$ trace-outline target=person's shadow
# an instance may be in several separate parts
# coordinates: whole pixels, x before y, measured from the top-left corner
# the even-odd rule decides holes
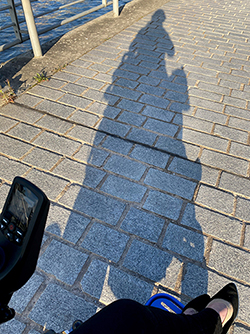
[[[185,71],[172,60],[175,54],[174,45],[163,24],[166,19],[163,10],[157,10],[153,15],[150,22],[140,30],[124,55],[118,67],[113,73],[112,83],[105,91],[107,106],[103,113],[104,118],[99,127],[107,133],[98,132],[92,143],[97,146],[109,149],[112,154],[111,159],[96,147],[91,149],[87,161],[91,164],[116,173],[100,181],[95,179],[91,169],[86,169],[83,178],[83,187],[72,184],[58,202],[73,208],[77,212],[71,213],[57,205],[52,206],[46,230],[82,247],[87,254],[92,253],[82,272],[78,278],[82,291],[106,304],[118,298],[132,298],[144,304],[153,292],[160,291],[181,292],[184,302],[202,293],[206,293],[208,277],[204,259],[205,241],[200,225],[196,218],[195,207],[192,201],[196,186],[201,179],[202,169],[197,159],[198,153],[181,140],[185,125],[183,114],[191,114],[188,95],[188,85]],[[52,271],[57,267],[58,260],[56,250],[59,243],[54,242],[53,246],[49,245],[40,259],[37,266],[55,276],[64,281],[66,268],[60,273]],[[139,181],[145,171],[144,166],[123,156],[129,155],[149,164],[149,169],[143,182],[150,186],[146,196],[141,184],[131,182],[129,192],[126,192],[127,182],[126,177]],[[130,96],[117,103],[112,99],[122,92],[121,88],[133,88],[140,82],[140,86],[126,92],[142,94],[136,104]],[[67,327],[62,316],[56,320],[53,312],[43,319],[56,330]],[[72,272],[72,280],[65,283],[73,284],[80,270]],[[144,68],[136,66],[140,61],[144,64],[145,73],[137,73]],[[90,189],[94,181],[100,192]],[[122,132],[132,124],[137,125],[131,130]],[[92,219],[77,214],[78,211],[94,218]],[[39,299],[35,308],[42,305]],[[152,132],[146,130],[148,123]],[[129,162],[130,171],[125,172]],[[111,118],[118,118],[118,122],[114,122]],[[141,280],[139,274],[146,278]],[[163,192],[155,190],[159,187]],[[117,194],[123,196],[122,201]]]

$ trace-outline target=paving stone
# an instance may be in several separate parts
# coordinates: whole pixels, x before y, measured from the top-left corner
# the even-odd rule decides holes
[[[74,158],[99,167],[102,165],[109,154],[109,153],[103,150],[99,149],[96,148],[86,144],[84,144],[81,148],[74,156]]]
[[[230,106],[226,106],[225,111],[226,114],[238,117],[241,117],[246,119],[250,119],[250,115],[249,110],[237,108],[237,107]]]
[[[243,145],[238,143],[232,142],[231,145],[230,149],[230,153],[237,156],[248,159],[250,155],[250,147],[246,145]]]
[[[198,180],[202,180],[202,181],[210,184],[215,185],[218,175],[218,171],[213,169],[191,161],[182,159],[175,157],[174,157],[168,169],[173,172],[184,175],[193,179]]]
[[[89,87],[87,86],[81,86],[77,84],[69,83],[67,84],[63,87],[60,89],[64,92],[80,95]]]
[[[146,117],[130,112],[125,111],[119,116],[118,120],[125,123],[137,126],[141,126],[142,124],[146,119]]]
[[[247,171],[248,166],[248,162],[244,160],[236,158],[232,156],[215,152],[209,151],[211,150],[204,149],[201,156],[200,160],[202,164],[206,164],[215,167],[231,172],[245,176]]]
[[[165,89],[157,87],[152,86],[145,84],[141,83],[136,89],[139,91],[146,93],[155,95],[161,97],[162,97],[165,91]]]
[[[188,95],[187,94],[183,94],[178,92],[170,91],[170,90],[163,96],[166,98],[173,101],[176,101],[184,103],[187,101],[188,97]]]
[[[229,122],[229,124],[228,125],[232,127],[248,131],[248,130],[250,126],[250,122],[246,120],[237,118],[235,117],[230,117]]]
[[[130,126],[108,119],[105,118],[100,121],[97,126],[98,130],[101,130],[107,132],[108,134],[112,134],[124,137],[128,132],[130,128]]]
[[[250,221],[250,211],[249,207],[250,201],[247,199],[241,198],[237,198],[236,213],[236,217],[238,217],[247,221]]]
[[[9,304],[10,307],[15,309],[16,312],[21,313],[22,313],[27,306],[31,299],[37,291],[39,287],[40,287],[44,280],[44,278],[38,274],[34,273],[25,285],[20,289],[14,293]]]
[[[131,157],[136,159],[153,165],[156,166],[164,168],[166,165],[169,158],[169,155],[163,152],[153,149],[145,147],[137,144],[130,155]]]
[[[141,103],[140,103],[133,101],[125,99],[123,99],[119,102],[118,106],[119,108],[139,113],[143,107],[144,105]]]
[[[126,200],[134,202],[140,202],[142,199],[147,189],[143,186],[125,179],[111,175],[106,179],[106,180],[103,185],[102,184],[101,190],[109,194],[123,199]]]
[[[157,136],[157,134],[138,128],[132,128],[132,130],[127,137],[127,139],[137,142],[149,145],[153,145],[154,142]]]
[[[249,253],[245,251],[217,241],[213,241],[212,249],[210,254],[209,261],[209,267],[213,268],[232,277],[240,279],[244,281],[249,282],[249,278],[248,271],[250,259],[249,257]],[[224,255],[227,254],[227,256]]]
[[[56,240],[52,240],[46,250],[38,260],[37,266],[47,273],[54,275],[58,279],[70,285],[72,285],[75,281],[82,268],[88,257],[88,255],[83,253]],[[70,275],[67,274],[70,272]]]
[[[94,78],[97,80],[99,80],[105,83],[109,83],[110,84],[114,83],[114,82],[117,78],[115,76],[103,73],[98,73]]]
[[[193,298],[194,298],[202,294],[207,293],[212,296],[219,291],[222,287],[231,282],[232,281],[212,271],[207,268],[203,268],[191,263],[188,263],[185,268],[184,273],[184,278],[181,285],[181,292]]]
[[[228,89],[230,88],[223,87],[216,85],[209,84],[201,81],[198,84],[198,88],[211,92],[213,92],[225,95],[229,95],[230,90]]]
[[[239,323],[235,323],[234,328],[234,332],[232,333],[237,334],[249,334],[250,330],[250,328],[243,325]]]
[[[129,88],[134,89],[138,86],[138,82],[137,81],[129,80],[124,78],[120,78],[120,80],[119,78],[117,82],[116,80],[116,84],[121,86]]]
[[[98,90],[103,87],[104,83],[100,81],[97,80],[84,77],[80,78],[77,82],[77,85],[81,85],[89,88],[99,89]]]
[[[130,238],[126,235],[117,231],[102,225],[98,223],[94,223],[83,242],[81,246],[89,250],[94,253],[98,254],[111,260],[117,262],[120,258],[124,250],[129,239]]]
[[[208,91],[196,88],[197,87],[191,87],[188,92],[191,97],[191,95],[196,96],[202,98],[203,98],[215,101],[220,102],[222,98],[222,95],[217,93],[213,93],[210,91]]]
[[[179,92],[184,93],[187,91],[187,86],[171,82],[166,80],[162,80],[159,85],[159,86],[164,88],[167,89]]]
[[[220,79],[219,85],[230,89],[237,89],[239,90],[241,85],[240,83],[227,80],[223,79]]]
[[[132,179],[139,181],[144,173],[146,169],[146,167],[140,163],[134,161],[127,158],[116,155],[112,155],[107,162],[104,167],[105,170],[111,171],[117,174],[119,174]]]
[[[117,70],[116,68],[114,75],[118,77],[122,77],[130,80],[137,80],[140,76],[139,74],[135,73],[120,69],[119,67]]]
[[[180,114],[176,114],[176,115],[174,118],[173,123],[176,124],[186,127],[188,127],[193,129],[200,130],[204,132],[211,133],[212,128],[214,123],[199,119],[196,117],[185,115]]]
[[[20,96],[15,100],[15,101],[19,103],[29,107],[33,107],[43,100],[43,98],[35,96],[35,95],[24,94]]]
[[[188,203],[181,221],[181,224],[191,227],[197,230],[219,238],[223,240],[226,240],[236,244],[240,243],[242,225],[241,221],[240,221],[235,218],[221,214],[215,212],[192,204]]]
[[[67,104],[71,106],[83,109],[85,109],[91,102],[92,101],[83,97],[81,97],[67,93],[66,94],[58,100],[61,102]]]
[[[33,183],[43,190],[48,197],[53,200],[57,197],[66,186],[69,182],[63,179],[53,175],[37,170],[33,169],[27,174],[26,178]]]
[[[104,171],[100,170],[88,165],[75,161],[69,159],[65,159],[52,171],[56,174],[62,176],[66,179],[75,181],[93,188],[96,188],[106,174]]]
[[[90,113],[81,110],[77,110],[69,119],[72,121],[79,123],[83,125],[84,125],[92,127],[96,124],[99,119],[99,117]]]
[[[222,124],[225,124],[227,120],[227,116],[224,114],[211,111],[204,109],[202,109],[198,108],[196,112],[195,116],[200,118],[203,119],[214,122]]]
[[[195,107],[192,107],[188,104],[181,103],[177,102],[171,102],[171,104],[169,108],[171,111],[176,112],[183,114],[185,114],[192,115],[194,108]]]
[[[161,80],[157,79],[147,76],[142,76],[138,79],[139,82],[149,85],[156,86],[161,82],[159,81]],[[157,62],[160,60],[156,59],[156,63]],[[139,57],[138,58],[139,60]]]
[[[127,155],[133,145],[133,144],[129,142],[122,139],[110,136],[108,136],[104,143],[102,145],[103,147],[116,152],[119,153]]]
[[[158,148],[163,150],[169,153],[175,154],[182,157],[186,158],[186,157],[191,160],[196,160],[198,156],[199,152],[199,147],[194,145],[183,142],[181,140],[177,140],[172,138],[165,137],[161,136],[163,137],[160,137],[155,146]]]
[[[26,327],[26,325],[22,323],[15,319],[13,319],[7,322],[8,323],[1,324],[1,330],[3,333],[14,334],[19,333],[23,333],[23,332]]]
[[[188,230],[180,226],[170,223],[167,228],[164,240],[162,246],[172,251],[187,257],[198,261],[203,262],[204,256],[204,250],[205,252],[207,238],[201,234]]]
[[[171,219],[177,220],[179,216],[182,204],[182,200],[179,199],[157,191],[150,191],[146,201],[143,207],[145,209],[161,215]]]
[[[173,113],[168,110],[158,108],[149,106],[145,106],[147,107],[143,110],[142,114],[147,116],[155,118],[163,121],[170,122],[174,116],[174,113]]]
[[[135,240],[132,244],[124,261],[123,265],[127,268],[136,272],[154,281],[171,288],[174,288],[181,265],[181,261],[166,252],[159,249],[143,243],[139,241]]]
[[[77,319],[82,319],[80,320],[85,321],[91,316],[95,314],[96,310],[96,306],[90,303],[57,285],[50,283],[42,294],[32,310],[29,315],[30,319],[43,326],[46,322],[46,328],[52,328],[58,332],[62,330],[71,328],[73,322]]]
[[[76,75],[74,74],[61,71],[56,73],[53,76],[53,78],[64,80],[68,82],[74,82],[81,77],[79,76],[81,75]]]
[[[244,143],[247,143],[248,135],[248,134],[249,133],[234,129],[233,129],[229,127],[216,124],[214,129],[214,133],[219,135],[219,136]]]
[[[46,231],[59,236],[71,242],[76,243],[79,239],[89,223],[90,219],[69,210],[61,207],[57,205],[51,205],[50,208],[46,224]]]
[[[246,101],[238,98],[233,97],[225,96],[223,100],[223,104],[224,103],[228,105],[237,106],[235,107],[245,108],[246,106]]]
[[[148,119],[144,125],[143,127],[152,131],[167,135],[173,137],[176,133],[178,129],[178,126],[157,120],[153,119]]]
[[[1,115],[6,115],[22,121],[26,121],[30,123],[32,123],[36,121],[41,118],[42,114],[39,112],[26,107],[17,105],[18,104],[13,104],[11,103],[1,107]]]
[[[0,142],[1,152],[8,155],[16,158],[20,158],[32,148],[32,145],[29,144],[22,141],[5,135],[1,133],[0,134]]]
[[[220,180],[219,187],[223,189],[230,190],[236,193],[241,194],[245,196],[250,197],[250,180],[247,178],[242,178],[235,175],[230,174],[225,172],[223,172]]]
[[[43,132],[34,142],[35,144],[48,149],[54,151],[58,153],[69,155],[71,156],[79,147],[80,146],[80,142],[74,141],[70,139],[63,137],[59,136],[59,135],[48,132]]]
[[[144,183],[156,188],[158,188],[165,191],[191,200],[193,196],[196,185],[197,184],[193,182],[168,173],[164,172],[151,168],[147,174]]]
[[[223,212],[230,214],[232,213],[233,209],[234,196],[232,194],[213,188],[203,185],[201,185],[196,200],[196,202]]]
[[[128,232],[149,240],[155,242],[157,242],[164,224],[164,220],[160,218],[141,210],[132,207],[126,216],[122,223],[121,228],[122,229]]]
[[[22,163],[8,158],[3,156],[0,156],[0,168],[1,178],[5,178],[4,179],[12,182],[15,176],[19,175],[21,176],[28,171],[30,167]]]
[[[120,97],[125,98],[132,100],[137,101],[138,99],[141,95],[141,93],[133,90],[121,87],[114,85],[112,85],[106,89],[106,93],[108,93],[116,95]]]
[[[64,95],[64,93],[60,91],[46,87],[44,87],[40,85],[36,85],[36,86],[29,90],[28,93],[28,94],[32,94],[45,98],[53,100],[57,100],[58,99],[62,96]]]
[[[40,85],[47,87],[53,88],[55,89],[59,89],[64,86],[65,86],[66,82],[64,81],[52,78],[48,79],[50,80],[40,82]]]
[[[203,108],[219,112],[222,112],[223,110],[223,104],[219,103],[204,99],[196,97],[190,96],[189,97],[189,104],[195,106],[202,108]]]
[[[76,109],[72,107],[71,107],[55,102],[47,100],[43,100],[36,108],[42,111],[45,111],[53,114],[54,115],[64,118],[68,118],[73,112]]]
[[[7,131],[10,128],[17,124],[18,124],[18,122],[14,120],[4,117],[0,115],[0,131],[3,132]]]
[[[72,124],[68,122],[63,120],[49,115],[46,115],[35,124],[37,125],[63,134],[64,133],[72,127]]]
[[[18,125],[11,129],[8,133],[9,134],[12,136],[28,141],[32,141],[30,140],[35,137],[40,131],[41,133],[41,129],[27,124],[21,123],[18,124]]]
[[[250,79],[240,76],[238,76],[230,74],[223,73],[219,73],[218,76],[218,78],[230,81],[236,82],[242,84],[242,83],[247,84],[248,84],[249,80]]]
[[[98,132],[97,131],[83,126],[77,125],[73,128],[73,129],[69,131],[67,135],[74,138],[79,139],[87,143],[92,144],[99,145],[105,136],[105,134]]]
[[[102,115],[110,118],[114,118],[120,113],[121,109],[107,105],[97,102],[95,102],[87,108],[88,110],[99,115]]]
[[[151,95],[148,94],[144,94],[139,100],[139,102],[145,103],[156,107],[165,108],[169,105],[169,101],[166,99]]]
[[[34,166],[36,166],[43,169],[50,170],[57,162],[61,157],[60,155],[46,150],[35,147],[28,155],[27,154],[23,160],[23,161],[28,163]]]
[[[91,78],[96,74],[97,74],[97,71],[95,71],[76,66],[68,65],[67,67],[63,69],[63,72],[68,72],[81,76],[85,76]]]
[[[83,96],[89,99],[94,100],[99,102],[108,103],[108,104],[113,106],[119,99],[120,98],[114,95],[109,94],[109,93],[96,90],[93,89],[89,89],[88,91],[83,94]]]
[[[116,300],[123,298],[127,298],[135,300],[143,304],[148,300],[151,295],[152,290],[153,286],[110,265],[102,262],[98,260],[93,260],[90,265],[88,269],[81,282],[82,289],[89,294],[95,297],[107,305]]]
[[[5,203],[5,201],[7,197],[8,193],[10,189],[10,186],[6,184],[4,184],[0,186],[0,212],[1,212],[3,207]]]
[[[71,185],[67,191],[62,197],[59,201],[64,204],[68,206],[86,214],[90,216],[104,221],[110,224],[115,225],[118,221],[121,215],[125,208],[125,204],[124,204],[119,201],[104,195],[98,193],[88,189],[75,185]]]

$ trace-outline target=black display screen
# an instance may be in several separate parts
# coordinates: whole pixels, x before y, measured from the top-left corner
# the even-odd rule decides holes
[[[15,187],[10,203],[7,210],[16,218],[16,225],[20,228],[21,228],[25,233],[27,229],[30,221],[35,211],[38,201],[38,200],[37,196],[26,187],[16,183]]]

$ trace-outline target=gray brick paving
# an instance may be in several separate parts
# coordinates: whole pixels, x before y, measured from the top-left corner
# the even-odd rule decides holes
[[[191,200],[196,186],[196,183],[179,177],[175,175],[170,174],[160,171],[151,168],[148,173],[144,182],[149,185],[155,188],[157,188],[165,191]]]
[[[201,234],[191,231],[179,226],[173,224],[169,224],[167,228],[165,237],[163,243],[163,247],[182,255],[198,261],[202,262],[204,257],[204,250],[206,246],[206,237]]]
[[[39,334],[45,324],[57,331],[68,329],[75,318],[86,319],[97,311],[95,302],[99,301],[99,307],[119,298],[133,298],[144,304],[156,288],[172,292],[185,302],[189,298],[205,292],[213,294],[229,281],[235,281],[240,293],[240,309],[234,330],[236,334],[250,332],[249,286],[250,214],[249,170],[250,166],[249,127],[249,51],[247,14],[248,4],[246,0],[241,3],[231,1],[223,7],[215,1],[201,0],[195,3],[191,0],[176,2],[171,0],[156,12],[148,15],[71,63],[53,75],[50,80],[41,83],[0,109],[0,209],[15,174],[24,176],[42,188],[52,201],[41,253],[38,270],[24,288],[15,294],[11,302],[18,312],[18,318],[0,328],[5,333]],[[167,18],[163,24],[161,20],[162,10]]]
[[[149,278],[154,281],[157,280],[163,285],[171,286],[172,288],[175,283],[178,274],[181,266],[181,261],[175,257],[172,256],[166,252],[143,243],[138,241],[134,241],[124,261],[123,266],[133,271],[138,272],[142,275]]]
[[[75,209],[88,215],[104,221],[110,224],[115,225],[118,221],[122,214],[125,208],[125,204],[124,204],[119,201],[114,199],[90,190],[85,188],[80,187],[76,185],[72,185],[69,189],[60,200],[61,203],[65,204],[70,207]]]
[[[127,242],[128,242],[129,238],[128,236],[115,230],[109,228],[98,223],[94,223],[86,237],[81,245],[84,248],[89,250],[94,253],[110,259],[115,262],[119,260],[125,248]]]
[[[123,296],[127,296],[124,298],[130,298],[142,303],[146,300],[150,295],[152,291],[152,285],[145,282],[124,272],[98,260],[94,260],[91,264],[81,283],[83,290],[87,292],[107,304]],[[98,277],[98,284],[96,284],[96,277]],[[143,291],[142,293],[138,293],[138,291]],[[109,293],[114,290],[114,293]]]
[[[76,279],[82,267],[86,261],[88,257],[88,255],[81,252],[61,243],[60,241],[52,240],[46,250],[39,259],[37,264],[39,268],[48,273],[54,275],[57,279],[62,281],[70,285],[72,285]],[[71,273],[71,275],[68,275],[69,270]]]
[[[143,186],[139,184],[132,182],[129,180],[118,177],[113,175],[109,175],[108,177],[101,188],[101,190],[109,194],[120,198],[128,201],[137,202],[141,202],[142,199],[146,191],[146,187]]]

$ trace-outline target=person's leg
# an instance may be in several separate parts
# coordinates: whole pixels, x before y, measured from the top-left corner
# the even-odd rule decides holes
[[[210,309],[206,309],[196,315],[188,316],[184,314],[177,315],[157,308],[142,305],[132,300],[119,300],[106,307],[88,320],[72,333],[75,334],[129,334],[168,334],[179,334],[183,333],[188,334],[220,334],[222,328],[218,313]]]

